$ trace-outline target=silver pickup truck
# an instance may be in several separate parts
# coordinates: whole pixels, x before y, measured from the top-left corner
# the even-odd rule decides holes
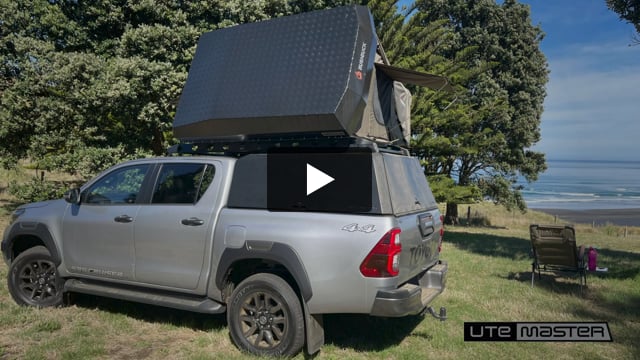
[[[360,313],[386,317],[395,317],[434,312],[428,305],[445,287],[447,264],[439,259],[443,230],[441,216],[418,161],[410,156],[377,149],[371,155],[373,178],[371,209],[368,213],[307,211],[271,211],[267,208],[265,183],[267,154],[248,154],[239,158],[224,156],[175,156],[129,161],[110,168],[80,188],[69,191],[63,199],[24,205],[16,209],[2,239],[2,252],[9,267],[8,288],[16,303],[38,307],[60,306],[65,292],[75,292],[116,298],[210,314],[226,313],[232,339],[239,348],[254,354],[284,356],[297,354],[306,343],[308,353],[315,353],[324,342],[322,313]],[[442,307],[439,318],[447,315]]]
[[[65,292],[85,293],[211,314],[226,313],[232,341],[242,350],[258,355],[291,356],[305,349],[311,355],[324,344],[323,313],[357,313],[391,317],[429,313],[442,320],[447,316],[444,308],[437,314],[428,304],[444,290],[448,264],[438,259],[444,234],[441,215],[418,160],[409,156],[410,130],[411,96],[403,82],[439,90],[450,88],[446,78],[391,66],[378,42],[371,13],[364,6],[347,6],[220,29],[201,36],[174,119],[174,136],[182,141],[175,152],[184,155],[131,161],[110,168],[80,188],[68,191],[64,199],[24,205],[15,210],[2,241],[2,252],[9,267],[8,288],[16,303],[40,307],[62,305]],[[305,158],[302,145],[313,148]]]

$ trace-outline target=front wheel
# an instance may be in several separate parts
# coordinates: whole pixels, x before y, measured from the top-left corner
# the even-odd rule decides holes
[[[261,273],[249,277],[240,283],[231,295],[227,311],[227,319],[231,337],[235,344],[241,349],[256,355],[269,356],[293,356],[300,351],[304,343],[304,318],[300,303],[296,294],[285,280],[273,274]]]
[[[13,260],[9,269],[8,284],[8,289],[12,297],[18,304],[39,307],[49,307],[62,305],[63,299],[63,287],[64,283],[58,274],[56,267],[48,250],[43,246],[37,246],[23,252]]]

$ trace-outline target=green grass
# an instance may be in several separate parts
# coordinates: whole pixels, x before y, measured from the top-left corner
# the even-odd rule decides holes
[[[487,204],[472,205],[472,216],[482,218],[483,227],[448,227],[441,256],[449,262],[447,289],[432,305],[437,309],[446,305],[449,319],[444,323],[429,317],[412,317],[387,319],[356,315],[325,315],[325,343],[317,359],[414,359],[423,358],[446,359],[542,359],[640,359],[640,342],[636,339],[640,333],[640,229],[630,227],[627,238],[613,225],[599,228],[577,225],[577,243],[599,247],[598,266],[609,267],[609,273],[588,275],[588,287],[581,297],[577,278],[545,276],[531,289],[528,229],[529,223],[553,223],[553,216],[532,212],[522,214]],[[75,295],[71,306],[52,309],[36,309],[17,306],[9,296],[6,286],[7,266],[0,264],[0,359],[144,359],[221,359],[248,358],[231,344],[223,315],[212,316],[83,295]],[[463,338],[463,323],[470,321],[608,321],[614,339],[613,343],[464,343]],[[0,191],[0,227],[5,228],[13,204],[8,196]],[[6,183],[5,173],[0,173],[0,190]],[[459,211],[466,216],[466,206]],[[302,353],[295,358],[304,359]]]

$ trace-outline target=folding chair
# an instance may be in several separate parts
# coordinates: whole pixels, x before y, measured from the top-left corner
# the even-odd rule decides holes
[[[556,225],[535,225],[530,225],[530,234],[532,245],[533,257],[531,282],[531,286],[534,287],[535,272],[538,271],[538,279],[541,280],[541,271],[557,273],[576,273],[580,278],[580,290],[582,294],[582,288],[587,285],[586,280],[587,269],[586,254],[583,246],[576,247],[575,228],[571,225],[562,226]]]

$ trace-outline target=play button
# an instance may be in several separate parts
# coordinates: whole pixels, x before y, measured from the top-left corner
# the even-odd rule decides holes
[[[306,166],[306,194],[307,196],[313,193],[328,184],[334,181],[334,178],[319,170],[313,166],[307,163]]]
[[[372,185],[375,181],[372,177],[372,158],[370,149],[352,148],[277,148],[270,149],[267,155],[267,208],[272,211],[310,211],[352,213],[366,213],[371,211],[372,197]]]

